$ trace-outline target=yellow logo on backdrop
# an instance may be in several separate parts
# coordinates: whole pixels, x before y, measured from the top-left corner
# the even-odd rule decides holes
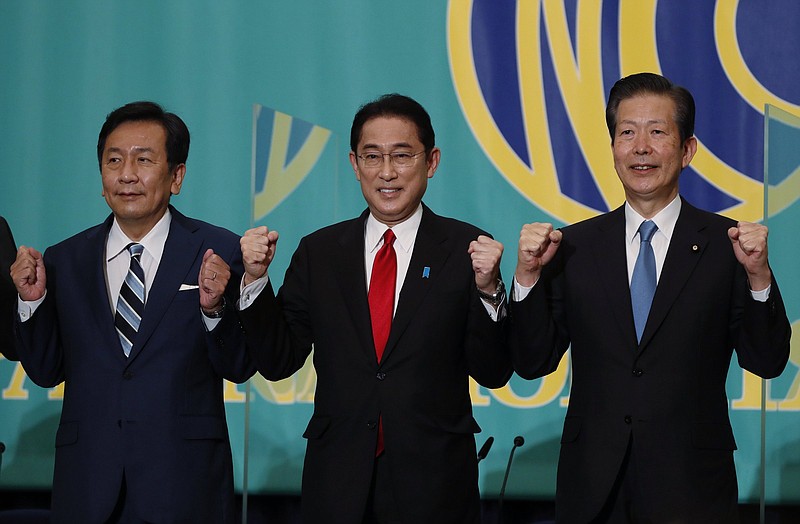
[[[612,3],[592,0],[578,0],[570,12],[562,1],[525,1],[493,3],[488,0],[450,0],[448,16],[448,44],[453,81],[464,115],[485,153],[508,182],[536,206],[565,223],[573,223],[619,206],[625,198],[613,168],[609,138],[604,117],[608,80],[643,71],[662,73],[662,53],[687,55],[684,37],[669,39],[684,48],[658,49],[669,44],[657,39],[656,28],[660,15],[671,15],[672,5],[654,0],[619,0],[615,16],[605,16]],[[758,221],[763,217],[763,185],[756,173],[746,173],[723,159],[735,156],[736,140],[708,147],[698,135],[699,148],[691,167],[700,181],[688,190],[690,199],[705,208],[723,212],[741,220]],[[719,0],[713,10],[707,10],[708,53],[716,53],[708,60],[719,60],[719,81],[729,82],[742,108],[762,113],[766,103],[797,114],[800,107],[772,93],[753,75],[742,55],[737,37],[737,1]],[[800,174],[796,173],[781,182],[771,209],[783,209],[800,197]],[[585,172],[585,178],[570,181],[580,171]],[[704,200],[710,192],[715,194],[713,203]],[[618,29],[610,35],[609,25]]]
[[[292,193],[311,171],[316,164],[326,145],[331,134],[330,130],[309,123],[280,112],[256,104],[254,111],[254,125],[255,129],[253,158],[253,221],[257,222],[268,214]]]

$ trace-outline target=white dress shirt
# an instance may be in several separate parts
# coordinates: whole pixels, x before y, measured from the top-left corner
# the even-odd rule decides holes
[[[397,262],[397,277],[395,289],[394,311],[396,312],[400,294],[410,263],[417,234],[421,221],[423,209],[421,203],[413,214],[407,219],[391,228],[395,234],[396,239],[394,243]],[[370,213],[365,224],[365,237],[364,250],[366,274],[366,287],[368,292],[375,257],[383,243],[383,236],[387,228]],[[240,298],[238,306],[241,311],[252,304],[267,284],[268,280],[268,273],[246,286],[242,278]],[[502,304],[496,311],[490,303],[482,299],[483,304],[491,318],[497,322],[498,312],[505,313]],[[467,252],[468,246],[464,246],[464,251]]]
[[[656,263],[656,269],[657,283],[659,280],[669,246],[680,212],[682,202],[679,195],[673,201],[651,218],[658,228],[651,240],[651,245],[653,249]],[[626,225],[625,234],[626,254],[629,285],[631,280],[640,245],[640,236],[637,231],[645,218],[640,215],[626,202],[624,211]],[[514,278],[514,301],[522,301],[536,284],[529,287],[521,286]],[[765,302],[769,295],[770,285],[764,290],[751,292],[752,297],[758,301]]]
[[[122,230],[115,217],[105,244],[105,261],[104,265],[109,303],[112,313],[116,313],[116,305],[121,287],[129,269],[130,261],[130,254],[125,248],[132,242]],[[144,246],[140,261],[145,277],[145,305],[156,276],[169,232],[171,221],[171,214],[168,208],[164,215],[150,231],[138,242]],[[30,318],[46,296],[47,291],[38,301],[24,301],[18,297],[18,313],[21,321],[25,322]],[[221,319],[217,318],[209,318],[203,315],[198,302],[198,308],[205,325],[209,331],[213,330]]]

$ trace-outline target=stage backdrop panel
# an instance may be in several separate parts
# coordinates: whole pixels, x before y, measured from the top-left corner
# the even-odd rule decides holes
[[[281,237],[272,274],[277,286],[299,239],[319,227],[357,215],[366,207],[348,161],[350,121],[361,103],[389,91],[416,97],[431,113],[443,159],[430,185],[424,201],[439,213],[469,221],[489,231],[507,247],[502,267],[507,279],[512,275],[520,226],[531,221],[571,223],[620,206],[624,198],[614,171],[604,117],[605,96],[617,77],[644,70],[658,72],[689,88],[697,98],[698,155],[682,176],[681,191],[695,205],[753,222],[764,219],[764,105],[800,114],[800,69],[792,67],[800,50],[800,6],[793,0],[646,1],[426,0],[256,1],[139,0],[135,6],[119,0],[0,1],[0,159],[0,213],[8,219],[18,243],[42,249],[105,219],[109,211],[102,197],[94,144],[106,113],[123,104],[140,98],[158,101],[184,118],[193,135],[183,192],[172,201],[183,213],[242,232],[255,223],[279,230]],[[521,434],[527,442],[516,454],[506,494],[515,497],[552,497],[561,428],[569,398],[570,376],[568,355],[556,373],[532,382],[514,377],[506,387],[492,391],[473,386],[474,415],[483,429],[478,445],[491,435],[497,440],[481,467],[481,493],[497,495],[514,437]],[[301,436],[312,410],[315,374],[308,366],[289,380],[274,384],[257,377],[247,386],[227,385],[226,394],[238,489],[243,487],[244,460],[248,460],[248,490],[261,493],[297,492],[305,444]],[[766,386],[732,362],[728,381],[731,415],[739,447],[736,456],[742,500],[759,499],[763,470],[770,502],[799,502],[796,435],[800,433],[797,342],[785,374]],[[0,475],[0,488],[47,488],[50,484],[62,389],[42,390],[31,383],[17,364],[0,359],[0,438],[7,446]],[[800,277],[792,225],[798,224],[797,124],[787,124],[789,147],[783,168],[766,182],[783,204],[770,213],[771,257],[794,325],[800,317]],[[767,445],[762,469],[762,441]]]

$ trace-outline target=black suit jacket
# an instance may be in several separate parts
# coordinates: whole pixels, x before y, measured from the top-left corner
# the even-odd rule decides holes
[[[16,245],[8,223],[4,218],[0,216],[0,351],[8,360],[19,360],[14,346],[13,321],[17,295],[15,287],[10,277],[10,268],[16,257]]]
[[[596,515],[609,494],[630,441],[640,483],[638,501],[665,522],[715,522],[736,504],[736,481],[732,455],[735,443],[729,420],[725,384],[733,349],[742,368],[769,379],[781,373],[788,359],[790,328],[778,286],[773,280],[769,299],[765,304],[752,299],[744,270],[735,257],[726,230],[736,222],[698,209],[683,200],[641,343],[637,345],[627,274],[624,207],[563,229],[563,240],[554,260],[546,266],[540,280],[525,300],[510,303],[510,343],[516,371],[525,378],[537,378],[554,370],[571,343],[572,388],[562,437],[557,489],[558,522],[587,522]]]
[[[47,296],[28,322],[18,322],[19,352],[25,371],[36,384],[48,388],[65,381],[63,407],[56,439],[56,458],[52,497],[53,522],[103,523],[110,515],[118,498],[124,473],[128,500],[139,517],[149,522],[234,522],[233,469],[223,399],[223,378],[241,383],[254,374],[235,307],[228,307],[216,328],[209,333],[202,322],[197,284],[199,270],[205,250],[210,247],[231,266],[232,276],[226,293],[228,304],[235,304],[243,271],[238,236],[221,228],[185,217],[171,207],[172,221],[159,268],[148,297],[140,328],[128,359],[123,354],[114,325],[105,277],[104,256],[106,239],[113,217],[46,250],[45,255]]]
[[[364,232],[367,211],[358,218],[327,227],[303,239],[293,257],[277,299],[269,288],[241,314],[258,369],[270,381],[288,377],[301,367],[313,348],[317,379],[314,413],[303,436],[308,440],[303,476],[302,509],[306,523],[361,523],[367,500],[375,457],[377,421],[382,416],[386,450],[396,501],[404,513],[399,516],[404,523],[465,523],[478,521],[480,514],[474,434],[481,430],[472,416],[468,379],[470,375],[486,387],[501,387],[510,378],[511,368],[499,323],[492,322],[478,296],[467,246],[482,232],[469,224],[437,216],[425,206],[410,265],[404,282],[382,362],[377,364],[371,331],[364,262]]]

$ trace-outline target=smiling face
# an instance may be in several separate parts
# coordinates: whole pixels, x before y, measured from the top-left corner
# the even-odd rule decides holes
[[[108,135],[101,159],[101,172],[104,197],[125,234],[133,240],[141,240],[163,216],[168,206],[171,194],[179,194],[185,172],[185,164],[180,164],[171,170],[168,166],[166,144],[166,131],[157,121],[129,121],[121,124]]]
[[[696,138],[690,137],[682,142],[675,118],[675,102],[666,95],[644,94],[620,101],[617,112],[615,133],[612,143],[612,151],[616,171],[623,185],[627,201],[637,212],[646,218],[650,218],[667,205],[678,195],[679,174],[691,161],[696,151]]]
[[[427,188],[427,180],[433,176],[438,166],[440,158],[440,150],[434,147],[428,154],[417,156],[413,165],[402,168],[395,167],[389,156],[385,156],[381,166],[373,168],[366,168],[359,156],[368,153],[382,154],[399,153],[417,154],[425,149],[418,136],[418,131],[415,124],[405,118],[380,116],[373,118],[364,123],[356,152],[350,152],[350,161],[369,208],[375,218],[390,227],[406,220],[418,207]]]

